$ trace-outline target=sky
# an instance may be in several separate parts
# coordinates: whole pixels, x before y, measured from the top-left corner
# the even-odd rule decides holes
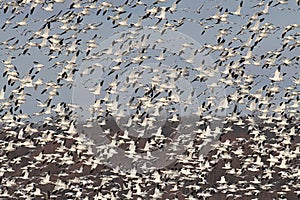
[[[236,37],[244,41],[248,39],[254,33],[237,34],[241,26],[245,26],[249,18],[255,12],[264,8],[252,8],[258,1],[243,1],[242,17],[230,15],[228,24],[217,24],[213,21],[203,25],[201,19],[214,15],[223,6],[222,12],[227,9],[233,13],[241,1],[181,1],[177,7],[177,11],[172,14],[168,13],[166,16],[166,21],[171,22],[175,20],[187,19],[181,27],[175,32],[160,37],[163,38],[172,38],[168,44],[164,43],[163,46],[155,51],[151,52],[152,56],[159,53],[164,48],[168,48],[175,51],[173,45],[180,44],[178,37],[182,36],[184,41],[191,42],[200,47],[206,44],[216,44],[216,36],[220,29],[229,28],[231,32],[225,37],[226,41]],[[97,24],[101,23],[97,30],[90,30],[77,32],[71,31],[59,36],[69,48],[75,40],[80,40],[78,43],[78,48],[81,52],[76,59],[75,65],[80,73],[85,65],[89,65],[91,61],[87,61],[85,53],[86,49],[86,42],[92,39],[96,34],[96,40],[98,47],[92,50],[90,54],[103,51],[109,48],[113,39],[131,30],[127,27],[119,27],[115,28],[111,21],[107,20],[108,16],[113,16],[114,12],[108,11],[103,17],[102,12],[96,16],[96,9],[90,11],[90,14],[82,17],[84,20],[77,25],[78,29],[84,28],[89,24]],[[57,74],[62,71],[62,67],[54,63],[62,63],[63,66],[67,65],[66,61],[70,61],[75,54],[62,50],[62,54],[52,53],[58,57],[49,60],[48,54],[49,52],[48,44],[40,49],[36,48],[30,48],[26,54],[22,54],[23,50],[8,50],[4,44],[0,45],[0,60],[5,61],[10,57],[16,57],[12,61],[21,77],[28,75],[30,69],[34,66],[34,61],[45,65],[42,69],[36,76],[34,80],[41,78],[46,82],[51,81],[56,82]],[[27,21],[28,25],[23,27],[13,28],[17,22],[21,21],[30,11],[30,4],[20,9],[18,14],[11,20],[12,24],[0,30],[0,43],[13,38],[8,44],[12,44],[18,40],[17,46],[26,45],[33,34],[41,29],[46,24],[46,20],[58,14],[67,12],[71,2],[66,0],[64,3],[56,3],[53,7],[53,11],[49,12],[41,9],[47,5],[42,6],[38,5]],[[281,36],[283,28],[291,24],[299,23],[300,16],[300,12],[292,9],[296,8],[296,1],[289,1],[288,5],[281,5],[274,7],[270,7],[269,14],[264,16],[264,20],[260,25],[267,23],[273,24],[276,30],[273,34],[269,34],[258,46],[254,48],[253,53],[257,58],[269,51],[273,51],[277,49],[282,45]],[[81,88],[79,79],[78,72],[74,79],[78,84],[71,88],[64,86],[58,91],[59,95],[53,98],[52,104],[55,105],[60,102],[78,103],[83,106],[93,103],[97,97],[92,95],[88,95],[85,90]],[[254,93],[257,89],[261,88],[265,85],[271,85],[269,77],[274,75],[277,66],[264,69],[260,66],[249,65],[245,67],[245,74],[252,74],[256,83],[250,91]],[[26,103],[20,107],[26,113],[31,114],[39,111],[43,108],[37,107],[38,103],[37,99],[43,103],[49,96],[40,93],[45,89],[45,86],[41,86],[36,90],[27,87],[24,92],[32,94],[26,97]],[[299,78],[299,65],[297,63],[287,66],[282,65],[282,73],[287,73],[282,82],[276,84],[283,88],[293,85],[293,77]],[[138,19],[145,11],[143,7],[135,7],[125,6],[123,10],[128,11],[122,17],[132,13],[128,23],[135,23]],[[285,58],[290,58],[300,55],[299,47],[291,51],[285,50],[282,54],[278,63],[282,62]],[[58,22],[51,22],[49,36],[64,32],[59,27],[63,24]],[[108,82],[112,81],[114,77],[104,76],[99,69],[98,73],[93,74],[94,83],[104,79]],[[217,51],[204,56],[207,62],[213,62],[221,56]],[[221,96],[232,94],[238,89],[234,86],[223,87]],[[0,20],[1,27],[7,19],[13,15],[9,10],[5,14],[2,8]],[[274,99],[274,103],[278,104],[286,93],[281,89]],[[195,86],[188,83],[185,79],[180,87],[192,91]],[[133,89],[126,93],[120,93],[124,100],[118,102],[123,105],[128,96],[132,96]],[[154,18],[150,19],[145,19],[143,23],[145,27],[156,23],[157,19]],[[99,63],[107,70],[104,65],[110,65],[109,60],[102,59],[91,62]],[[246,105],[238,105],[242,113],[248,114],[252,112],[245,109]],[[5,78],[1,77],[0,82],[0,88],[3,88],[7,81]],[[205,25],[212,27],[207,30],[205,34],[201,34]],[[168,1],[159,5],[170,6],[174,1]],[[122,5],[124,1],[113,1],[113,5]],[[3,74],[4,70],[4,65],[0,62],[0,73]],[[31,117],[33,121],[40,120],[44,115],[37,117]],[[42,39],[34,38],[30,41],[41,43]],[[221,73],[218,73],[211,81],[220,78]],[[141,36],[148,31],[142,30],[137,33]],[[154,44],[159,35],[153,37],[151,42]],[[7,87],[7,91],[11,91],[17,86]],[[195,107],[191,107],[192,112],[196,109],[197,103],[195,100]],[[220,66],[219,72],[224,71],[224,66]],[[288,33],[291,34],[296,34],[296,29]],[[172,64],[175,60],[170,60],[167,64]],[[145,84],[149,77],[141,82]],[[199,13],[195,12],[198,8],[201,8]],[[83,9],[73,9],[77,12]],[[180,64],[180,58],[173,58],[178,60]],[[299,84],[296,88],[299,92]],[[157,65],[152,63],[153,68]],[[1,114],[8,110],[4,109]],[[234,108],[233,104],[229,110]],[[9,92],[6,92],[7,99]],[[123,75],[123,80],[127,77]],[[204,53],[200,59],[203,59]]]

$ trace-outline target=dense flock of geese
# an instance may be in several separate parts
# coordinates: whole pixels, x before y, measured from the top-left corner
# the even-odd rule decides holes
[[[1,56],[0,70],[1,74],[0,85],[0,199],[217,199],[295,199],[300,198],[300,70],[299,66],[300,50],[299,0],[223,1],[208,0],[204,1],[162,0],[149,1],[131,0],[122,1],[34,0],[0,1],[0,48]],[[67,97],[79,86],[93,96],[90,106],[85,107]],[[160,163],[165,161],[153,152],[172,146],[163,159],[173,161],[159,167],[147,163]],[[123,150],[123,156],[131,162],[119,160],[121,165],[111,164],[110,159],[122,153],[115,149]],[[105,145],[98,145],[97,139],[101,135],[109,140]],[[78,121],[84,112],[89,113],[82,125]],[[76,93],[76,98],[85,102],[86,94]],[[195,39],[187,42],[183,34],[176,36],[181,32]],[[193,119],[185,120],[181,113],[188,113]],[[98,126],[91,140],[88,136]],[[109,37],[113,38],[110,43],[104,41]],[[174,34],[176,42],[169,40]],[[179,147],[185,150],[178,153]]]

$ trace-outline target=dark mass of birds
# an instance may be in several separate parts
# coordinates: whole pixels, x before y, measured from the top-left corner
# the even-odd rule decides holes
[[[300,48],[299,0],[224,1],[206,0],[154,0],[149,1],[133,0],[120,1],[70,0],[31,0],[9,1],[0,0],[0,126],[0,199],[211,199],[300,199]],[[83,102],[91,99],[90,105],[83,107]],[[79,91],[85,91],[94,98],[87,96]],[[73,92],[73,99],[68,99]]]

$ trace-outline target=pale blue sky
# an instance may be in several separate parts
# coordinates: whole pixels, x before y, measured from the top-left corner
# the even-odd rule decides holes
[[[177,20],[184,18],[192,19],[194,21],[188,20],[177,30],[180,32],[192,38],[200,44],[216,44],[216,36],[219,29],[232,27],[229,35],[225,37],[228,40],[236,36],[244,41],[248,39],[252,33],[247,33],[243,35],[236,35],[240,27],[247,24],[248,16],[252,16],[253,13],[264,8],[249,8],[255,5],[258,1],[245,1],[241,12],[244,17],[229,16],[230,24],[215,24],[211,23],[206,25],[215,25],[203,35],[199,34],[203,31],[203,27],[199,25],[199,20],[214,15],[219,8],[213,8],[216,6],[223,7],[223,11],[227,9],[231,12],[235,11],[240,1],[214,1],[182,0],[177,7],[177,11],[173,14],[167,14],[168,21]],[[6,60],[10,56],[16,57],[12,62],[16,67],[21,77],[28,73],[29,69],[34,66],[33,61],[39,62],[45,65],[35,79],[41,78],[47,81],[56,81],[57,74],[61,71],[60,67],[54,68],[50,68],[55,62],[59,62],[72,59],[73,53],[68,56],[64,52],[55,59],[48,61],[46,46],[40,49],[32,48],[27,52],[31,54],[18,56],[24,50],[10,51],[5,49],[4,45],[0,45],[0,60]],[[0,43],[10,38],[15,37],[10,43],[11,44],[18,40],[18,45],[25,45],[33,33],[43,27],[45,24],[44,20],[60,12],[65,13],[70,5],[70,1],[66,1],[65,3],[54,5],[53,13],[42,10],[39,5],[28,19],[28,26],[15,29],[12,28],[29,12],[30,6],[25,6],[16,17],[11,20],[12,24],[6,27],[5,30],[0,29]],[[262,23],[271,23],[275,26],[281,28],[274,34],[270,35],[254,49],[253,54],[258,57],[268,51],[280,48],[281,44],[281,34],[284,27],[291,24],[298,23],[299,25],[300,12],[295,11],[296,5],[296,1],[289,1],[289,5],[282,5],[269,8],[269,14],[259,18],[266,18]],[[89,40],[96,34],[102,37],[97,39],[97,43],[100,44],[116,32],[128,31],[128,28],[124,27],[114,29],[112,24],[106,20],[107,16],[114,15],[110,11],[103,17],[102,12],[98,15],[94,15],[96,11],[91,11],[90,16],[83,16],[83,22],[78,26],[83,28],[83,23],[103,23],[98,30],[90,30],[86,33],[81,32],[77,35],[77,39],[70,38],[74,32],[67,33],[60,38],[64,38],[64,43],[72,43],[74,40],[81,39],[79,49],[84,51],[86,47],[86,41]],[[41,95],[40,93],[44,87],[43,85],[38,91],[34,91],[32,88],[28,88],[24,91],[33,95],[27,98],[26,104],[22,106],[22,111],[29,114],[41,110],[41,108],[36,108],[37,103],[34,99],[39,99],[43,101],[47,99],[47,95]],[[261,76],[256,81],[258,82],[253,91],[271,82],[268,78],[269,74],[273,75],[276,68],[262,69],[258,66],[248,65],[245,70],[247,74],[259,75],[264,74],[268,76]],[[282,72],[287,73],[284,81],[278,84],[283,87],[292,85],[292,76],[299,77],[299,65],[282,66]],[[52,104],[60,102],[71,102],[72,91],[65,86],[58,97],[53,98]],[[135,23],[140,16],[144,14],[142,7],[131,8],[125,7],[128,12],[132,12],[132,16],[128,22]],[[282,56],[290,58],[300,55],[300,48],[296,48],[292,51],[285,50]],[[64,31],[58,29],[59,23],[52,22],[49,35],[60,33]],[[1,10],[0,25],[2,26],[7,18],[13,15],[9,11],[5,14]],[[82,52],[76,60],[79,69],[85,56]],[[145,25],[154,24],[158,19],[147,19]],[[219,56],[217,52],[208,55],[214,60],[219,58]],[[234,92],[235,88],[228,87],[225,93],[230,94]],[[284,96],[284,92],[280,92],[277,96],[277,102]],[[5,84],[6,80],[1,77],[0,82],[0,89]],[[160,5],[170,6],[174,1],[169,1]],[[193,12],[203,5],[200,14]],[[123,1],[112,1],[114,5],[122,4]],[[3,74],[3,64],[0,62],[0,73]],[[15,88],[16,85],[7,89],[9,91]],[[247,113],[246,109],[245,111],[242,104],[240,109]],[[33,42],[40,42],[40,39],[34,39]],[[295,30],[288,33],[291,34],[296,32]],[[126,12],[122,17],[128,15]],[[79,9],[74,9],[75,13]],[[81,101],[85,101],[83,97]],[[32,32],[25,32],[29,30]]]

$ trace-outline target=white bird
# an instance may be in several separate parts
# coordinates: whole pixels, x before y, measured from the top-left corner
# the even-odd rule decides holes
[[[231,12],[230,14],[237,15],[237,16],[241,16],[241,9],[243,5],[243,1],[241,1],[235,12]]]
[[[158,188],[155,188],[154,190],[154,194],[153,195],[149,195],[154,199],[161,199],[163,194]]]
[[[37,187],[36,187],[34,192],[32,194],[35,196],[41,196],[44,194],[41,193],[41,189]]]
[[[5,89],[3,87],[0,91],[0,100],[5,100]]]
[[[43,10],[44,8],[44,10],[49,12],[53,11],[53,3],[47,3],[49,4],[45,7],[42,7]]]
[[[227,184],[227,182],[225,178],[225,176],[221,176],[220,180],[218,181],[217,182],[217,183],[222,184]]]
[[[283,76],[282,76],[280,71],[281,67],[279,66],[276,70],[274,76],[270,78],[269,79],[275,82],[278,82],[283,80]]]
[[[74,123],[71,123],[68,130],[66,131],[65,132],[71,135],[73,135],[77,133],[77,131],[75,127]]]
[[[44,178],[41,178],[43,179],[39,182],[44,185],[47,184],[52,183],[50,180],[50,175],[48,172]]]

